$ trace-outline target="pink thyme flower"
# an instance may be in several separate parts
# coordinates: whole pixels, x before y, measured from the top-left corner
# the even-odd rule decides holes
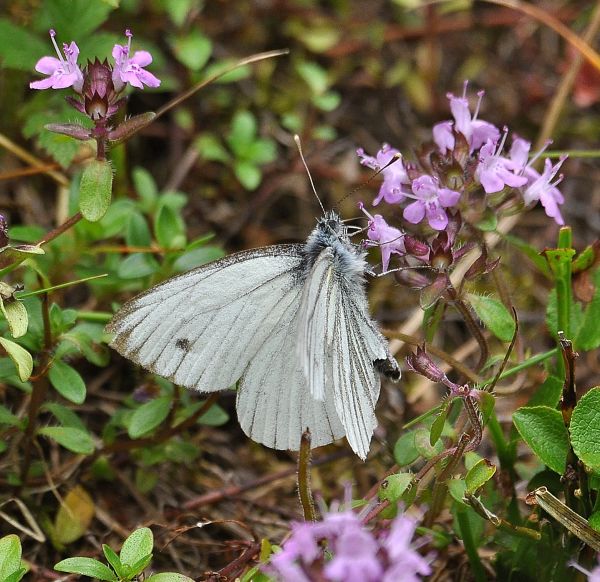
[[[444,230],[448,223],[448,217],[445,208],[449,208],[455,205],[458,201],[460,197],[460,192],[445,188],[440,187],[436,178],[428,175],[424,175],[412,181],[412,187],[413,195],[409,197],[417,199],[404,209],[403,217],[409,222],[413,224],[420,223],[426,216],[430,226],[435,230]]]
[[[564,203],[564,198],[561,192],[556,187],[563,179],[562,173],[558,178],[554,179],[565,160],[568,156],[561,156],[557,163],[553,165],[550,159],[546,159],[543,173],[539,177],[528,184],[523,193],[524,202],[528,205],[539,200],[544,208],[547,216],[551,217],[560,225],[564,225],[564,220],[559,209],[558,205]]]
[[[391,522],[389,530],[371,531],[363,522],[363,518],[373,507],[370,503],[358,514],[350,509],[351,499],[342,504],[333,502],[329,511],[323,511],[323,521],[293,524],[290,537],[284,542],[282,550],[271,557],[269,565],[265,566],[265,571],[280,582],[308,582],[312,579],[337,581],[362,580],[366,582],[394,582],[398,580],[417,582],[431,571],[429,563],[433,558],[432,554],[423,558],[417,550],[426,543],[426,539],[413,540],[417,522],[400,512]]]
[[[363,204],[359,202],[359,207],[369,219],[368,228],[368,244],[379,247],[381,252],[383,271],[384,273],[388,271],[391,255],[396,254],[402,256],[406,254],[406,250],[404,242],[404,233],[398,229],[389,225],[381,215],[377,214],[373,216],[365,209]]]
[[[383,168],[382,172],[384,180],[379,192],[373,203],[374,206],[378,205],[383,198],[388,204],[394,204],[402,202],[406,196],[402,186],[408,186],[410,182],[400,156],[400,152],[387,144],[383,144],[381,149],[377,152],[376,157],[366,155],[362,148],[357,149],[357,154],[361,159],[360,163],[377,171]],[[394,162],[390,164],[394,157],[399,157]]]
[[[325,577],[329,580],[341,582],[354,579],[369,582],[379,582],[383,573],[383,567],[380,563],[377,554],[379,549],[378,544],[373,534],[364,528],[354,513],[350,512],[355,518],[346,525],[336,538],[332,546],[333,559],[325,565],[324,571]]]
[[[116,92],[121,91],[126,83],[128,83],[136,88],[143,89],[144,84],[150,87],[158,87],[161,83],[159,79],[143,68],[152,63],[152,55],[147,51],[136,51],[130,59],[130,54],[132,34],[128,28],[125,33],[128,39],[127,45],[120,45],[116,44],[113,48],[112,55],[115,61],[113,73],[113,82]]]
[[[51,29],[49,33],[58,58],[47,56],[43,57],[36,63],[35,67],[36,71],[49,76],[45,79],[35,81],[30,83],[30,88],[41,90],[51,88],[56,89],[60,89],[72,86],[76,92],[80,93],[83,86],[83,76],[82,72],[77,64],[77,59],[80,51],[76,43],[73,40],[69,45],[63,44],[64,57],[59,49],[55,40],[56,32]]]
[[[450,108],[455,122],[447,121],[436,124],[433,129],[433,135],[434,141],[443,155],[454,149],[455,141],[453,130],[460,132],[466,139],[471,152],[479,148],[489,139],[496,142],[501,132],[491,123],[478,119],[479,111],[484,91],[477,92],[478,100],[475,112],[471,117],[468,100],[466,96],[468,81],[465,80],[462,97],[457,97],[450,93],[446,94],[450,104]]]
[[[412,543],[417,524],[415,520],[407,516],[402,516],[402,519],[395,519],[392,524],[389,534],[384,542],[391,564],[383,579],[383,582],[394,582],[400,580],[407,582],[418,582],[420,578],[418,574],[426,576],[432,572],[428,560],[415,551],[415,547]]]
[[[479,152],[479,164],[476,171],[476,175],[487,194],[499,192],[507,185],[514,188],[522,186],[527,183],[527,178],[517,172],[522,171],[522,166],[516,160],[506,158],[500,155],[503,149],[506,140],[507,130],[506,130],[499,144],[495,144],[492,140],[488,139]]]

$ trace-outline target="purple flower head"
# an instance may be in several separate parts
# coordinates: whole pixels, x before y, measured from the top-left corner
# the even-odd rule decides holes
[[[113,71],[113,82],[117,92],[121,91],[127,83],[142,90],[144,85],[151,87],[158,87],[161,83],[159,79],[145,69],[153,60],[151,54],[147,51],[136,51],[130,59],[132,32],[128,29],[124,32],[128,39],[127,45],[114,45],[112,55],[115,61],[115,65]]]
[[[412,181],[412,187],[413,195],[408,197],[416,199],[404,209],[403,217],[409,222],[413,224],[419,223],[426,217],[430,226],[435,230],[441,230],[445,229],[448,223],[448,217],[445,208],[449,208],[457,204],[461,194],[456,191],[440,187],[436,178],[428,175],[424,175],[417,178]]]
[[[555,187],[564,179],[562,174],[555,178],[567,156],[561,156],[557,163],[553,166],[550,159],[546,159],[543,173],[529,183],[523,192],[523,196],[525,204],[530,204],[539,200],[543,206],[547,215],[552,218],[560,225],[564,225],[564,220],[562,216],[558,205],[564,203],[564,198],[561,192]]]
[[[383,567],[378,558],[377,554],[379,549],[378,544],[373,534],[364,528],[357,518],[346,526],[340,533],[332,545],[333,559],[327,563],[324,569],[325,577],[329,580],[341,582],[354,579],[369,582],[376,582],[381,579]]]
[[[322,506],[323,521],[292,524],[292,530],[281,551],[272,556],[269,564],[263,569],[277,580],[283,582],[308,582],[313,579],[337,581],[358,580],[369,582],[390,582],[400,580],[419,581],[419,575],[430,573],[428,558],[421,557],[417,550],[425,541],[412,543],[416,523],[400,513],[392,522],[390,529],[373,532],[363,522],[364,516],[374,507],[370,503],[358,514],[351,509],[351,490],[347,487],[345,503],[333,502],[328,510]]]
[[[476,171],[476,176],[487,194],[499,192],[504,189],[506,185],[514,188],[522,186],[527,183],[527,177],[518,174],[523,168],[519,163],[512,158],[508,159],[500,155],[504,146],[507,134],[506,128],[502,139],[497,146],[491,139],[488,139],[479,152],[479,164]],[[518,151],[517,156],[522,155]]]
[[[381,170],[384,180],[378,195],[374,200],[373,205],[378,205],[383,198],[388,204],[394,204],[402,202],[406,196],[402,186],[408,186],[410,182],[400,156],[400,152],[387,144],[383,144],[381,149],[377,152],[376,157],[366,155],[362,148],[357,149],[357,154],[361,159],[360,163],[377,171]]]
[[[56,32],[51,29],[49,33],[58,58],[47,56],[43,57],[36,63],[35,68],[38,72],[49,76],[45,79],[35,81],[30,83],[30,88],[43,90],[49,88],[60,89],[72,86],[76,92],[80,93],[83,86],[83,75],[77,63],[77,59],[80,51],[77,45],[73,40],[69,45],[63,44],[64,57],[59,49],[55,40]]]
[[[372,246],[379,246],[381,251],[383,271],[387,273],[392,254],[397,254],[401,256],[407,253],[404,242],[404,233],[395,227],[389,226],[385,220],[381,215],[377,214],[373,216],[365,209],[363,204],[360,202],[359,207],[366,215],[369,219],[368,228],[368,239]]]
[[[433,138],[441,153],[445,155],[448,150],[453,151],[455,144],[453,130],[462,133],[470,147],[471,152],[479,148],[489,139],[495,142],[499,138],[500,132],[492,123],[477,119],[484,91],[477,92],[478,100],[475,113],[471,116],[468,100],[466,96],[468,81],[464,81],[462,97],[457,97],[449,92],[447,96],[450,102],[450,108],[455,122],[447,121],[435,125],[433,129]]]
[[[389,533],[384,543],[391,565],[382,581],[385,582],[394,582],[397,580],[402,580],[408,582],[418,582],[421,578],[417,575],[429,575],[431,572],[431,568],[427,559],[420,555],[416,550],[415,546],[411,543],[416,529],[416,521],[409,517],[404,515],[400,515],[393,522]]]

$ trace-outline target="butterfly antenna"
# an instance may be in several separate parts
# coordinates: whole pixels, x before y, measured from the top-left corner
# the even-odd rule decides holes
[[[301,144],[300,138],[296,133],[294,136],[294,140],[297,146],[299,154],[306,171],[314,194],[324,214],[325,214],[325,210],[323,205],[317,193],[311,174],[304,157]]]

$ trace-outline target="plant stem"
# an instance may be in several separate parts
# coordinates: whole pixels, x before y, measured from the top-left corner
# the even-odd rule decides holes
[[[476,582],[487,582],[488,578],[480,558],[478,554],[471,527],[467,513],[467,509],[457,505],[456,515],[465,549],[467,555],[471,566],[473,576]]]
[[[21,487],[26,483],[31,463],[32,453],[32,443],[36,430],[39,411],[46,398],[49,386],[49,382],[47,376],[47,372],[50,361],[52,349],[52,336],[49,312],[49,299],[48,294],[44,294],[42,298],[42,311],[44,330],[44,347],[38,367],[40,373],[36,375],[36,380],[32,382],[33,386],[28,409],[28,423],[23,437],[24,457],[20,475]]]
[[[317,521],[314,503],[310,486],[310,468],[311,446],[311,439],[310,432],[307,428],[303,433],[301,439],[298,463],[298,490],[301,503],[303,510],[305,521]]]

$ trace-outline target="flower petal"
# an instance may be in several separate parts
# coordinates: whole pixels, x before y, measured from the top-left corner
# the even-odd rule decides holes
[[[417,224],[422,221],[425,215],[425,204],[421,200],[417,200],[407,206],[404,210],[403,215],[404,219],[413,224]]]

